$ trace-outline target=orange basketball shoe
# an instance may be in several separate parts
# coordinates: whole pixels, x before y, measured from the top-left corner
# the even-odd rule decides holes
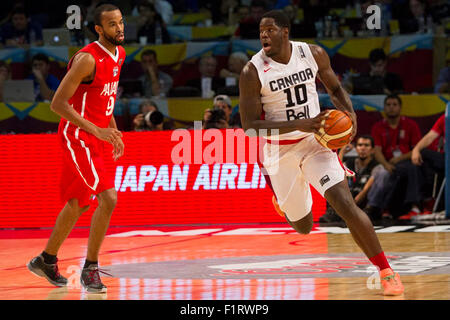
[[[272,202],[276,211],[281,217],[285,218],[285,214],[280,208],[274,195],[272,198]]]
[[[387,268],[380,271],[380,275],[381,283],[384,289],[384,295],[389,296],[395,296],[403,294],[404,290],[404,287],[400,279],[400,277],[398,273],[394,273],[394,272],[391,268]]]

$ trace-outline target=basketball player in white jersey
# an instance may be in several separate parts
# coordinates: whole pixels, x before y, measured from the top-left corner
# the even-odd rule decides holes
[[[310,183],[330,204],[345,221],[355,241],[372,263],[378,267],[385,295],[401,295],[404,290],[398,274],[393,272],[385,256],[371,222],[367,216],[355,203],[349,189],[345,176],[345,169],[341,166],[336,153],[324,147],[317,142],[313,134],[320,129],[322,120],[326,117],[325,112],[321,112],[315,82],[316,75],[325,86],[335,107],[345,112],[351,117],[354,129],[352,139],[356,133],[356,116],[349,96],[342,87],[330,65],[329,57],[321,47],[301,42],[289,41],[290,22],[281,10],[266,12],[260,23],[260,40],[262,48],[243,69],[240,76],[240,114],[244,130],[252,129],[259,133],[261,129],[267,129],[267,143],[264,148],[264,157],[263,164],[268,173],[268,179],[275,195],[280,209],[291,226],[299,233],[308,234],[313,227],[312,206],[312,198],[309,186]],[[270,148],[274,143],[278,144],[278,154],[274,155]]]

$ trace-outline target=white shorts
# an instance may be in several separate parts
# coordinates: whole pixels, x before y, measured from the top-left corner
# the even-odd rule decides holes
[[[297,221],[301,219],[311,212],[312,204],[312,197],[309,184],[311,184],[323,197],[326,190],[345,179],[345,171],[336,153],[324,147],[317,142],[313,134],[294,144],[282,145],[277,145],[266,143],[264,147],[264,159],[263,164],[265,171],[266,177],[270,178],[270,183],[275,194],[279,205],[282,211],[286,214],[290,221]]]

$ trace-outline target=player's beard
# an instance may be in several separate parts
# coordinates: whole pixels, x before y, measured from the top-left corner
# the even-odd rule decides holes
[[[119,41],[114,38],[116,37],[112,37],[105,33],[104,34],[104,38],[109,42],[114,45],[119,46],[117,45],[122,45],[124,41],[125,40]]]

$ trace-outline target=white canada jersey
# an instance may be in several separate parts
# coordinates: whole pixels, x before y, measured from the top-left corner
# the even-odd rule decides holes
[[[307,43],[290,41],[292,45],[292,53],[289,63],[285,65],[277,62],[266,56],[264,50],[262,49],[252,57],[251,61],[256,68],[261,84],[261,100],[264,113],[263,115],[265,120],[278,121],[289,121],[297,119],[310,118],[317,116],[320,112],[320,108],[318,96],[315,83],[318,67],[316,62]],[[299,130],[279,135],[278,139],[282,140],[297,139],[313,134],[308,132],[303,132]],[[271,138],[275,138],[272,134]]]

